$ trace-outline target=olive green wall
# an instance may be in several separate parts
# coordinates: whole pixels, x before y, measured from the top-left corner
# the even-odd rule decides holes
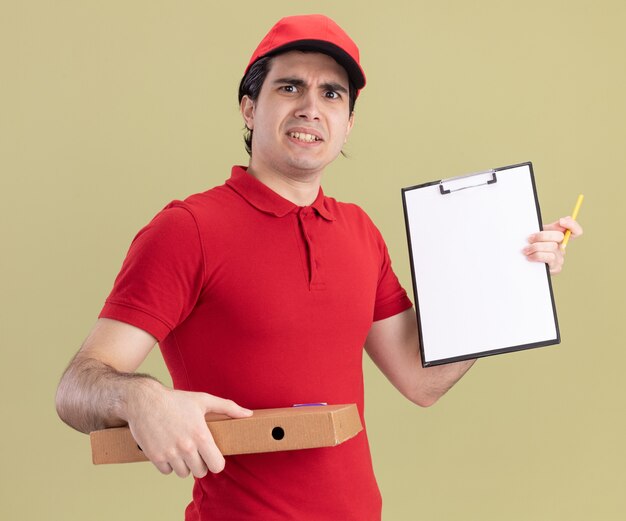
[[[0,518],[15,520],[180,519],[190,496],[191,480],[161,475],[149,464],[93,467],[87,437],[69,429],[55,415],[53,399],[58,378],[94,321],[135,232],[169,201],[223,182],[232,163],[245,163],[236,95],[238,81],[255,45],[280,16],[320,11],[336,19],[359,44],[369,82],[357,104],[356,125],[345,152],[325,174],[326,193],[362,205],[381,228],[403,285],[411,287],[399,188],[427,181],[529,160],[534,164],[544,221],[569,213],[579,191],[587,196],[580,215],[586,237],[570,244],[565,271],[553,280],[562,334],[562,345],[481,360],[453,390],[431,409],[412,407],[366,360],[367,418],[374,462],[385,505],[385,520],[619,520],[625,515],[626,397],[622,378],[626,357],[620,326],[624,310],[624,232],[626,173],[626,4],[622,1],[506,1],[264,2],[18,0],[1,2],[0,27],[1,324],[3,425],[1,431]],[[142,368],[169,382],[157,350]]]

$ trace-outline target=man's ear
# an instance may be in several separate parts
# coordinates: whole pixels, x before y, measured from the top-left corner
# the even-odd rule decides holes
[[[240,109],[246,126],[249,130],[253,130],[254,124],[254,119],[255,105],[253,100],[249,96],[245,95],[241,100]]]
[[[349,118],[348,124],[345,137],[344,143],[347,143],[348,137],[351,131],[354,124],[354,116],[355,116],[354,112],[352,112]]]

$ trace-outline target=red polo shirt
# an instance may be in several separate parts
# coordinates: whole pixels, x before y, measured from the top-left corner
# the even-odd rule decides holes
[[[385,244],[379,232],[361,208],[326,197],[321,189],[313,205],[301,208],[278,195],[239,167],[233,167],[231,178],[223,185],[169,204],[136,236],[100,316],[133,324],[157,338],[176,389],[205,392],[233,400],[249,409],[283,407],[306,402],[357,403],[364,425],[362,360],[363,346],[372,322],[406,310],[412,305],[393,272]],[[338,520],[379,521],[381,501],[372,468],[365,430],[339,447],[227,457],[225,471],[195,481],[193,500],[186,512],[186,520]]]

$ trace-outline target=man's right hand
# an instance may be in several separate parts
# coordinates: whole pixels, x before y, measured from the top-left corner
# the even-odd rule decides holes
[[[100,429],[128,424],[135,439],[145,454],[161,472],[167,474],[173,471],[182,478],[191,474],[202,478],[208,471],[219,472],[225,467],[224,458],[215,444],[205,420],[205,414],[210,412],[221,413],[237,419],[249,416],[253,413],[230,401],[204,393],[178,391],[165,387],[155,379],[135,372],[157,342],[156,338],[141,329],[116,320],[101,318],[97,322],[64,373],[57,390],[56,403],[58,414],[67,424],[84,433]]]
[[[141,391],[128,400],[125,415],[134,438],[149,460],[165,475],[173,471],[180,477],[186,477],[190,473],[199,478],[204,477],[208,471],[215,473],[221,472],[225,465],[225,460],[216,445],[205,421],[205,414],[211,412],[225,414],[233,418],[246,418],[253,412],[240,406],[234,402],[204,393],[180,391],[167,388],[153,380],[144,380]]]

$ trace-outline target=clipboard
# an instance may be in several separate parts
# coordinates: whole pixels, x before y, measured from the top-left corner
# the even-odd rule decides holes
[[[546,264],[528,261],[522,251],[530,235],[543,229],[532,164],[527,162],[468,175],[435,181],[402,189],[402,194],[421,350],[422,363],[425,367],[556,344],[560,343],[560,334],[549,269]]]

